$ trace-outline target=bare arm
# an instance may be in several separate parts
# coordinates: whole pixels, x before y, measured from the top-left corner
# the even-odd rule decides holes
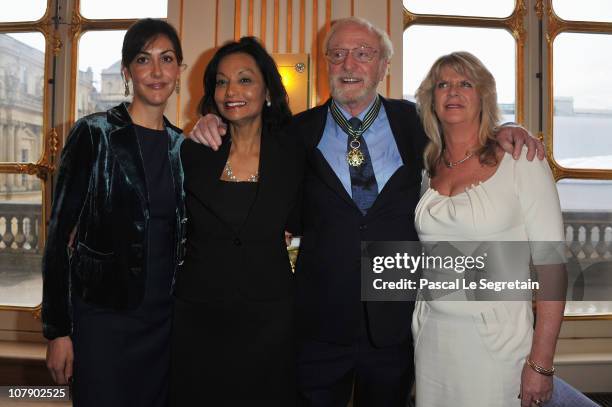
[[[537,320],[529,359],[538,366],[548,369],[552,369],[557,339],[562,321],[565,301],[536,301],[537,313]],[[537,400],[545,402],[551,399],[553,387],[553,377],[544,375],[536,371],[525,362],[522,373],[521,380],[521,406],[529,407]]]

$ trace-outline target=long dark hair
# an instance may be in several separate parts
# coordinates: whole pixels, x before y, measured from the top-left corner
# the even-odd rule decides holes
[[[271,104],[270,106],[264,105],[262,112],[263,123],[275,129],[282,127],[292,116],[288,102],[288,96],[275,62],[255,37],[243,37],[237,42],[229,42],[219,48],[206,68],[203,79],[204,93],[199,105],[199,110],[202,115],[209,113],[220,115],[214,100],[214,96],[216,85],[216,78],[220,61],[227,56],[236,53],[244,53],[250,55],[255,61],[262,74]]]

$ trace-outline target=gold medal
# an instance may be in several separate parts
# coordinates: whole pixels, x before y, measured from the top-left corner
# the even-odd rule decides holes
[[[348,121],[340,109],[333,100],[329,108],[332,116],[337,125],[349,136],[349,144],[347,149],[346,158],[348,164],[352,167],[359,167],[366,162],[366,155],[360,150],[360,139],[363,140],[363,135],[371,126],[378,116],[381,105],[381,99],[377,96],[373,104],[361,120],[357,117],[353,117]]]
[[[346,158],[349,165],[354,167],[358,167],[362,165],[364,163],[365,159],[364,154],[358,149],[351,149],[347,154]]]

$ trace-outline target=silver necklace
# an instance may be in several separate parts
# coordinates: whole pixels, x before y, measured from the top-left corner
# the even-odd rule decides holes
[[[237,179],[232,170],[229,160],[228,159],[225,166],[224,171],[228,179],[233,182],[241,182],[241,180]],[[246,182],[258,182],[258,171],[254,174],[249,176],[245,181]]]
[[[442,158],[442,159],[444,163],[447,168],[451,169],[461,164],[471,158],[474,154],[473,150],[472,152],[468,153],[463,159],[453,162],[447,161],[445,157],[444,158],[444,153],[443,151]]]

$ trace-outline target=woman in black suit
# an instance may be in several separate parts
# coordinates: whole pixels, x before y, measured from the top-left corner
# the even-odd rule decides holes
[[[288,137],[280,130],[291,115],[285,90],[273,59],[255,39],[247,37],[221,47],[211,60],[204,75],[205,94],[201,102],[201,114],[213,112],[222,118],[229,134],[217,152],[188,140],[182,145],[181,156],[185,173],[186,204],[188,213],[187,248],[184,267],[177,279],[173,348],[172,403],[176,406],[194,405],[221,406],[260,405],[285,407],[295,405],[295,370],[293,300],[294,283],[285,243],[285,231],[291,223],[299,192],[300,164],[292,137]]]
[[[179,156],[182,134],[162,115],[167,101],[177,86],[182,63],[182,52],[178,36],[173,27],[164,21],[145,19],[135,23],[125,34],[122,52],[122,69],[127,95],[130,81],[134,92],[132,103],[124,103],[109,110],[82,118],[72,128],[63,151],[57,179],[43,263],[43,299],[42,310],[43,332],[48,339],[47,364],[57,384],[73,383],[73,406],[130,407],[167,406],[170,356],[170,333],[173,300],[170,293],[174,274],[181,261],[184,221],[183,176]]]

